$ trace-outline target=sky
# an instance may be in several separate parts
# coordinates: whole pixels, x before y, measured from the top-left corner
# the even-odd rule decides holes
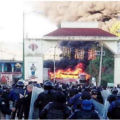
[[[42,38],[42,36],[56,29],[57,29],[56,25],[52,24],[50,21],[43,17],[41,11],[39,11],[33,12],[33,11],[32,7],[28,4],[25,4],[28,2],[18,1],[17,0],[15,1],[11,0],[7,1],[6,0],[2,0],[1,2],[0,0],[0,59],[11,59],[15,58],[17,60],[22,60],[22,50],[23,50],[22,46],[23,40],[23,28],[24,28],[24,32],[25,36],[28,35],[28,38]],[[24,13],[24,21],[23,20],[23,11]],[[23,25],[23,21],[24,23],[24,26]],[[2,53],[1,51],[2,49]]]
[[[42,38],[42,36],[56,29],[57,29],[56,25],[52,23],[47,19],[43,17],[43,13],[40,13],[43,11],[39,11],[33,12],[34,11],[32,6],[31,6],[34,0],[0,0],[0,59],[11,59],[15,58],[17,60],[22,60],[23,58],[23,43],[23,27],[25,32],[24,31],[25,37],[27,33],[28,34],[28,38]],[[24,27],[23,24],[23,11],[25,15],[24,16]],[[51,50],[49,50],[47,54],[48,57],[50,52],[51,54]],[[67,1],[69,0],[65,0]]]

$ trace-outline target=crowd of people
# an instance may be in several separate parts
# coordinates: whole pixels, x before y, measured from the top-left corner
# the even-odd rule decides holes
[[[16,82],[18,83],[11,86],[5,86],[7,85],[1,86],[0,84],[0,119],[16,119],[16,118],[20,119],[24,118],[25,119],[120,119],[120,88],[118,87],[107,87],[99,86],[99,87],[87,85],[83,85],[76,83],[77,84],[69,83],[71,84],[57,83],[59,82],[54,83],[48,80],[43,83],[37,84],[39,83],[35,82],[30,81],[25,87],[24,82],[20,81]]]

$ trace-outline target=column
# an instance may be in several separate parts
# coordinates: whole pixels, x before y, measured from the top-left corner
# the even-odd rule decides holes
[[[115,85],[120,84],[120,55],[115,55],[114,58],[114,83],[117,84]]]
[[[4,72],[4,65],[6,64],[2,63],[1,62],[2,68],[2,72]]]
[[[14,67],[15,63],[11,63],[12,71],[13,73],[14,71]]]

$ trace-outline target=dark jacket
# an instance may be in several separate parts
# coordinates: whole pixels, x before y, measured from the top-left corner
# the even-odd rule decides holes
[[[55,101],[56,98],[55,93],[52,89],[51,91],[45,90],[44,92],[40,93],[35,101],[34,106],[35,108],[39,108],[40,112],[49,102],[51,102]]]
[[[23,105],[24,112],[25,116],[25,119],[28,119],[30,107],[31,100],[32,94],[32,92],[29,93],[24,97],[18,100],[19,104]]]
[[[110,106],[108,110],[108,117],[112,119],[120,119],[120,97],[118,100],[114,101],[110,104]]]
[[[8,108],[6,104],[4,99],[0,96],[0,110],[4,115],[8,114],[9,116],[11,114],[11,110],[9,109]]]
[[[54,102],[50,102],[50,103],[46,105],[44,109],[42,111],[40,115],[40,119],[64,119],[68,118],[68,117],[71,113],[71,108],[62,103]]]
[[[72,113],[72,115],[68,118],[71,119],[100,119],[97,113],[93,110],[81,110],[77,109],[77,111],[76,109],[74,113]]]

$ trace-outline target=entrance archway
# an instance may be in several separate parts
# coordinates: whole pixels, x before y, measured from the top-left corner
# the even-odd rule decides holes
[[[66,22],[62,24],[61,23],[61,28],[58,29],[50,33],[47,33],[49,34],[43,36],[43,40],[46,41],[57,41],[55,42],[63,40],[70,41],[95,41],[99,42],[101,46],[104,46],[108,48],[115,56],[114,71],[114,82],[115,84],[119,84],[120,82],[118,79],[119,77],[120,79],[120,75],[118,71],[120,71],[120,65],[117,63],[120,62],[120,56],[119,51],[118,51],[120,47],[119,42],[119,38],[112,34],[98,28],[98,25],[93,23],[92,24],[90,23],[81,23],[77,22],[77,23]],[[100,80],[101,82],[101,77]]]
[[[112,34],[100,29],[99,28],[97,23],[82,23],[78,22],[76,23],[66,22],[61,24],[61,28],[58,29],[54,31],[43,36],[43,38],[39,40],[39,59],[41,59],[39,69],[41,69],[41,78],[43,81],[43,58],[44,54],[48,49],[59,41],[92,41],[96,41],[100,43],[100,44],[105,46],[111,51],[112,51],[115,56],[114,74],[114,83],[119,84],[120,82],[118,78],[120,78],[120,73],[119,75],[120,67],[120,54],[118,54],[118,50],[117,52],[119,45],[118,47],[119,38]],[[31,56],[30,55],[29,53],[26,53],[25,64],[24,69],[25,67],[25,73],[28,73],[28,63],[32,61],[27,59]],[[24,41],[27,41],[26,44],[29,40],[29,43],[34,40],[34,41],[38,41],[38,39],[30,39],[28,38]],[[25,45],[25,48],[30,47],[25,44]],[[26,75],[25,79],[28,79],[26,74],[25,77]],[[34,61],[36,62],[35,59]]]

